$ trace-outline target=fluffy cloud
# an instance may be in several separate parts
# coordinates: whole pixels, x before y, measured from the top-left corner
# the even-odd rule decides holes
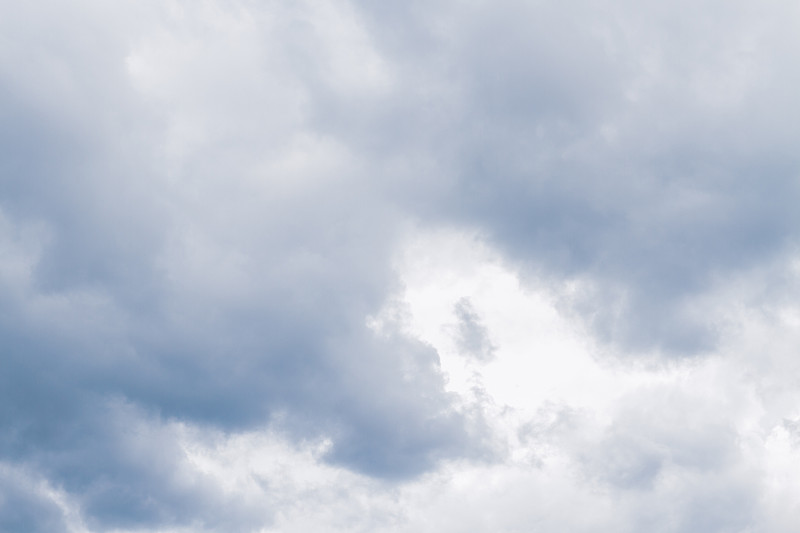
[[[0,525],[11,531],[206,531],[256,530],[509,531],[519,529],[658,531],[789,530],[791,482],[780,473],[796,454],[797,413],[792,351],[796,318],[796,120],[795,9],[781,2],[702,4],[468,2],[175,2],[35,3],[0,8],[0,132]]]

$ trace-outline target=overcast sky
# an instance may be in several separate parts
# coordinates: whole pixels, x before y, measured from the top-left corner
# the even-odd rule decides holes
[[[11,533],[510,533],[514,532],[791,533],[800,521],[800,88],[800,3],[785,1],[490,1],[38,0],[0,5],[0,531]]]

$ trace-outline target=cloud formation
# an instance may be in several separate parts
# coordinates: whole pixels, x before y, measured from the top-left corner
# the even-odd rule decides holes
[[[781,2],[653,5],[621,1],[564,5],[515,2],[268,2],[117,2],[34,3],[0,8],[0,392],[0,528],[12,531],[340,531],[360,528],[381,531],[508,531],[541,525],[552,530],[788,531],[792,515],[779,472],[796,454],[797,399],[792,378],[797,275],[796,32],[797,10]],[[552,494],[551,504],[525,505],[514,493]],[[584,519],[568,511],[569,500],[587,505]],[[462,517],[453,516],[459,499],[475,503]],[[270,450],[292,467],[262,458]]]

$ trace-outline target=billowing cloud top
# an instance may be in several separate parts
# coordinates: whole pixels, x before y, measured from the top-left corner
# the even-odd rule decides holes
[[[795,391],[798,276],[800,107],[799,10],[788,2],[464,2],[119,1],[112,4],[84,1],[7,4],[0,11],[0,530],[12,532],[189,531],[792,531],[800,490],[790,482],[800,455],[800,398]]]

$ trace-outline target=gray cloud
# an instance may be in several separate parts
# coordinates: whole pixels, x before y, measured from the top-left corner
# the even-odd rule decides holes
[[[454,313],[458,321],[456,332],[456,341],[459,349],[463,354],[481,361],[487,361],[493,359],[496,348],[492,343],[487,329],[468,298],[461,298],[454,306]]]
[[[583,304],[601,336],[634,350],[651,349],[687,354],[712,347],[717,340],[713,324],[685,312],[693,296],[707,290],[717,277],[750,269],[759,262],[783,256],[794,244],[797,158],[789,140],[796,136],[774,117],[795,69],[773,52],[786,46],[778,36],[789,29],[777,21],[780,6],[772,5],[770,15],[753,16],[745,5],[729,10],[723,19],[692,5],[693,15],[664,23],[647,8],[619,3],[599,9],[586,4],[574,9],[508,2],[437,13],[450,23],[432,24],[425,51],[409,45],[407,52],[424,67],[416,67],[448,89],[451,101],[441,100],[445,114],[430,148],[439,174],[447,176],[419,194],[435,196],[430,215],[479,227],[507,254],[535,273],[564,277],[588,277],[602,288]],[[430,131],[424,99],[419,99],[419,130]],[[419,14],[410,27],[425,27],[426,15]]]
[[[250,29],[249,36],[266,42],[236,42],[247,13],[220,7],[220,26],[203,27],[212,15],[192,11],[186,18],[155,8],[120,7],[148,20],[143,27],[78,4],[67,20],[80,19],[81,31],[73,31],[54,14],[17,11],[5,19],[12,39],[37,60],[21,66],[14,56],[5,56],[3,78],[17,83],[1,103],[8,115],[0,205],[6,221],[8,260],[21,264],[4,282],[9,291],[3,296],[3,456],[39,464],[52,480],[78,496],[93,527],[134,527],[213,522],[204,488],[170,482],[181,455],[166,435],[131,456],[116,411],[103,408],[109,398],[122,398],[160,416],[231,430],[262,426],[281,413],[281,427],[299,440],[329,433],[334,439],[330,460],[376,476],[407,478],[434,466],[439,459],[469,450],[466,421],[444,394],[435,351],[399,334],[379,341],[365,328],[365,316],[378,310],[391,285],[388,255],[398,218],[384,209],[368,170],[339,143],[308,129],[302,112],[285,111],[285,104],[304,106],[295,92],[305,65],[259,65],[262,58],[239,55],[268,50],[281,36]],[[180,69],[180,73],[164,72],[163,87],[150,87],[147,71],[136,82],[137,68],[163,67]],[[313,60],[318,30],[296,45]],[[219,67],[228,68],[229,80],[206,76]],[[275,13],[259,8],[249,14],[265,20]],[[185,24],[185,34],[170,34],[169,24]],[[204,56],[205,46],[223,48],[216,57]],[[55,26],[44,41],[37,29]]]
[[[183,456],[169,432],[147,437],[132,451],[126,424],[143,419],[176,420],[232,432],[275,424],[296,440],[331,437],[328,461],[380,479],[408,480],[453,457],[485,457],[483,428],[448,395],[435,350],[399,331],[380,338],[364,324],[399,288],[390,260],[407,222],[475,228],[522,270],[557,283],[584,278],[591,288],[571,302],[600,337],[630,351],[649,349],[693,355],[717,344],[716,318],[692,312],[695,299],[723,280],[785,257],[797,242],[797,168],[791,25],[782,21],[783,6],[768,4],[769,15],[754,17],[747,5],[733,5],[723,18],[694,4],[674,7],[525,5],[515,2],[457,6],[450,3],[344,3],[323,7],[210,2],[204,5],[124,3],[111,10],[83,2],[64,7],[48,2],[2,8],[0,60],[0,263],[0,452],[4,461],[30,464],[78,499],[93,529],[195,525],[215,530],[256,527],[251,508],[239,508],[200,479],[180,479]],[[702,450],[649,435],[643,420],[635,433],[612,434],[595,476],[625,487],[648,488],[666,463],[664,448],[711,461]],[[6,530],[63,530],[51,503],[3,481]],[[461,349],[488,360],[493,345],[467,301],[456,308]]]
[[[24,474],[10,470],[0,473],[0,526],[5,531],[13,532],[22,531],[30,531],[35,533],[48,531],[57,532],[64,532],[68,530],[62,511],[55,502],[46,495],[30,480],[25,478]]]

